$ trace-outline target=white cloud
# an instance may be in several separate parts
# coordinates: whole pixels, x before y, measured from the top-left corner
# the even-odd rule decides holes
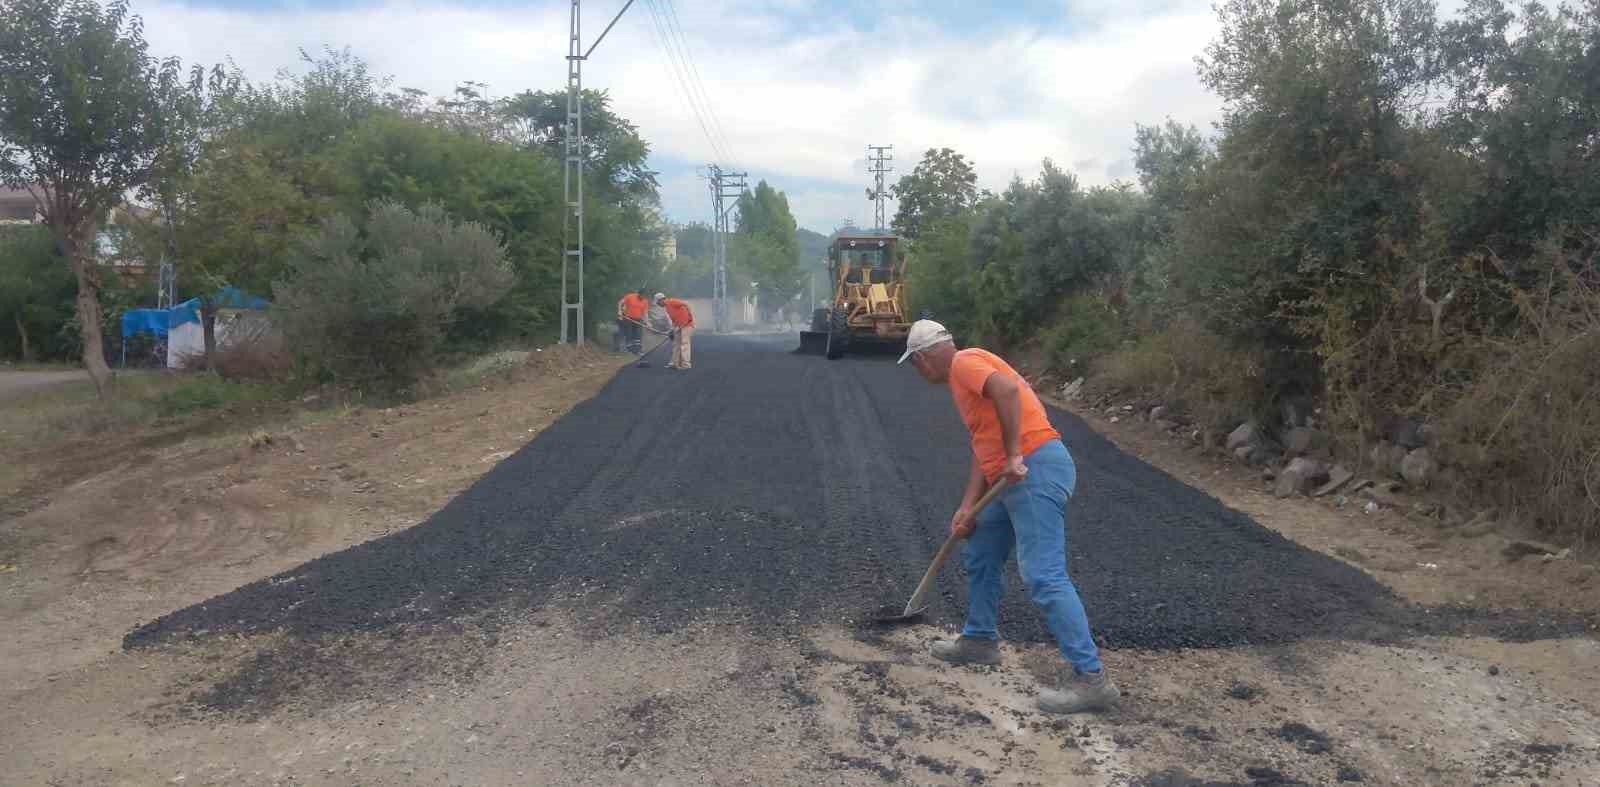
[[[1153,123],[1168,115],[1204,127],[1218,116],[1219,103],[1198,84],[1192,62],[1216,28],[1206,0],[1143,0],[1131,5],[1077,0],[1068,3],[1067,32],[1039,31],[1022,21],[978,34],[946,29],[925,18],[888,16],[870,33],[841,18],[810,26],[814,33],[791,33],[782,16],[805,6],[796,0],[758,4],[715,1],[677,4],[678,19],[737,166],[787,192],[801,225],[826,231],[843,219],[869,220],[863,152],[867,143],[896,145],[897,169],[908,172],[924,148],[951,146],[977,162],[983,186],[1000,189],[1016,172],[1031,177],[1042,158],[1095,165],[1077,174],[1088,185],[1124,175],[1135,122]],[[394,0],[369,7],[321,10],[308,7],[263,11],[219,9],[161,0],[135,3],[155,53],[208,64],[232,57],[254,79],[265,79],[281,67],[295,65],[296,49],[346,45],[397,84],[443,94],[461,80],[486,81],[495,95],[564,85],[567,4],[543,2],[526,9],[498,3],[479,7]],[[657,44],[648,1],[635,4],[585,66],[585,85],[610,91],[618,112],[636,122],[663,159],[703,163],[715,157]],[[663,175],[663,202],[668,215],[681,221],[709,216],[707,189],[690,173],[670,170]],[[585,12],[584,33],[592,41],[620,4],[592,3]]]

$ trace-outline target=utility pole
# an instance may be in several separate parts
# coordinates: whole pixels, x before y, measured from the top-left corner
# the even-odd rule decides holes
[[[724,172],[717,164],[709,164],[708,169],[708,178],[712,199],[714,220],[713,227],[714,254],[713,293],[714,331],[721,333],[729,329],[728,316],[727,285],[726,236],[729,230],[729,213],[737,203],[737,199],[747,188],[746,180],[747,172]]]
[[[175,306],[175,295],[176,275],[174,261],[163,254],[158,269],[157,290],[157,309],[169,309]]]
[[[885,216],[885,175],[893,171],[893,167],[887,163],[893,160],[892,152],[893,146],[881,146],[867,145],[869,170],[875,177],[875,186],[867,192],[868,199],[875,202],[875,225],[874,230],[881,233],[887,231]]]
[[[564,248],[562,267],[560,342],[569,342],[569,314],[576,321],[575,340],[579,345],[585,342],[584,245],[583,185],[584,165],[582,114],[582,65],[635,0],[628,1],[586,51],[581,46],[581,0],[571,0],[566,119],[564,126],[564,201],[567,206],[563,226]],[[569,278],[576,278],[576,302],[569,300]]]

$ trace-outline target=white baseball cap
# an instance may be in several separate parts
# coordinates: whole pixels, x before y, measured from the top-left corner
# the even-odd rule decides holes
[[[914,353],[931,348],[941,343],[953,341],[952,334],[941,324],[932,320],[923,319],[917,321],[911,326],[908,336],[906,350],[897,363],[903,364]]]
[[[652,301],[658,303],[666,298],[665,293],[658,292],[654,294]]]

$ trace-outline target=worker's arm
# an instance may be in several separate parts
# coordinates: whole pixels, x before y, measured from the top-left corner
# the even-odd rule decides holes
[[[993,403],[1001,426],[1003,446],[1006,456],[1006,463],[1001,474],[1014,482],[1020,482],[1028,472],[1021,451],[1020,425],[1021,417],[1021,404],[1020,387],[1017,381],[1008,375],[992,372],[985,381],[983,387],[983,395]]]
[[[978,501],[987,490],[987,482],[976,454],[972,454],[968,476],[960,505],[952,517],[950,528],[952,533],[965,537],[971,534],[974,528],[973,517],[973,509]]]

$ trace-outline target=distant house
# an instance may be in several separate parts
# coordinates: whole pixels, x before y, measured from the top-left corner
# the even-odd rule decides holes
[[[133,223],[160,221],[154,210],[133,205],[124,204],[111,210],[107,219],[96,232],[96,255],[100,264],[111,268],[120,275],[143,279],[153,279],[155,268],[127,239]]]
[[[33,196],[26,190],[0,186],[0,224],[32,224],[41,221]]]
[[[135,221],[159,221],[158,217],[153,210],[133,205],[123,205],[112,209],[106,220],[95,233],[95,253],[100,264],[111,268],[121,274],[144,278],[150,277],[150,265],[125,242],[131,224]],[[27,190],[0,186],[0,225],[37,224],[43,221],[33,197]]]

